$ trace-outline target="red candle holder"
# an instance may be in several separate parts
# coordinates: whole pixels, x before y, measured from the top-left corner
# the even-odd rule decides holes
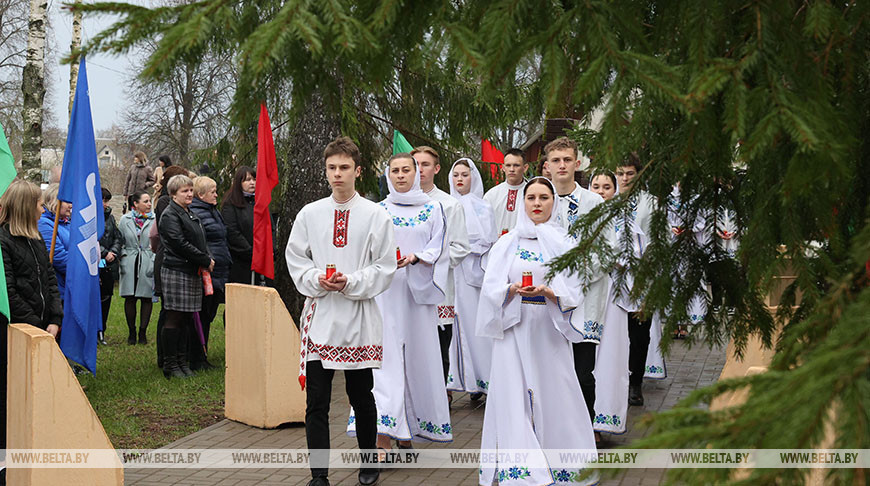
[[[522,275],[522,286],[525,287],[529,287],[533,286],[533,277],[532,272],[528,271],[524,271]]]
[[[332,277],[335,273],[336,272],[336,268],[334,264],[327,264],[326,267],[326,278],[328,279]]]
[[[510,231],[507,229],[503,229],[501,232],[500,236],[503,235],[507,234]]]
[[[396,253],[397,260],[401,260],[402,257],[400,248],[398,247],[397,246]]]

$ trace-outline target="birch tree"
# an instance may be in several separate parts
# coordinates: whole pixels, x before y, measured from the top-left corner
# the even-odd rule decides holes
[[[23,119],[24,133],[22,145],[22,167],[27,173],[27,177],[33,177],[41,166],[40,150],[42,145],[43,111],[43,103],[46,91],[45,79],[46,28],[48,4],[47,0],[30,0],[30,7],[26,62],[23,72],[22,82],[23,102]]]

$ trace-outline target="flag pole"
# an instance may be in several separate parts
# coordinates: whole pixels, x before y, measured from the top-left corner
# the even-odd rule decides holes
[[[49,259],[50,263],[53,263],[53,259],[58,229],[59,219],[59,211],[61,202],[62,201],[58,200],[58,206],[56,209],[52,235],[50,244]]]

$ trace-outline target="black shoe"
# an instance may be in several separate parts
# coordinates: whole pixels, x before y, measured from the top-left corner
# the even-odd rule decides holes
[[[146,335],[146,330],[141,328],[140,328],[138,336],[138,344],[144,345],[148,343]]]
[[[177,352],[178,348],[178,329],[170,329],[164,328],[163,331],[162,341],[165,347],[165,352],[163,362],[163,370],[164,376],[168,379],[173,377],[178,378],[187,378],[187,375],[184,373],[179,365]]]
[[[374,468],[372,469],[368,469],[364,471],[360,470],[358,477],[359,484],[362,486],[373,486],[378,482],[380,473],[378,468]]]
[[[330,486],[330,484],[327,478],[325,477],[316,477],[307,483],[307,486]]]
[[[470,394],[470,400],[473,401],[477,401],[479,400],[483,397],[483,393],[481,392],[475,392]]]
[[[642,406],[644,403],[644,399],[642,393],[642,385],[629,385],[629,395],[628,404],[632,406]]]
[[[127,341],[128,345],[135,345],[137,342],[137,338],[135,332],[130,332],[129,336]]]

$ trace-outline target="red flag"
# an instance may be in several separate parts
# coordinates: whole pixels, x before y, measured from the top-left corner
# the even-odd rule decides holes
[[[493,146],[489,140],[484,139],[482,142],[482,161],[486,163],[490,163],[490,168],[492,177],[497,183],[499,179],[498,174],[499,167],[504,161],[504,157],[503,153]]]
[[[274,260],[271,216],[269,210],[273,189],[278,183],[278,176],[277,163],[272,131],[266,106],[262,102],[258,128],[258,143],[257,174],[255,196],[253,234],[253,252],[251,270],[261,274],[274,280]]]

